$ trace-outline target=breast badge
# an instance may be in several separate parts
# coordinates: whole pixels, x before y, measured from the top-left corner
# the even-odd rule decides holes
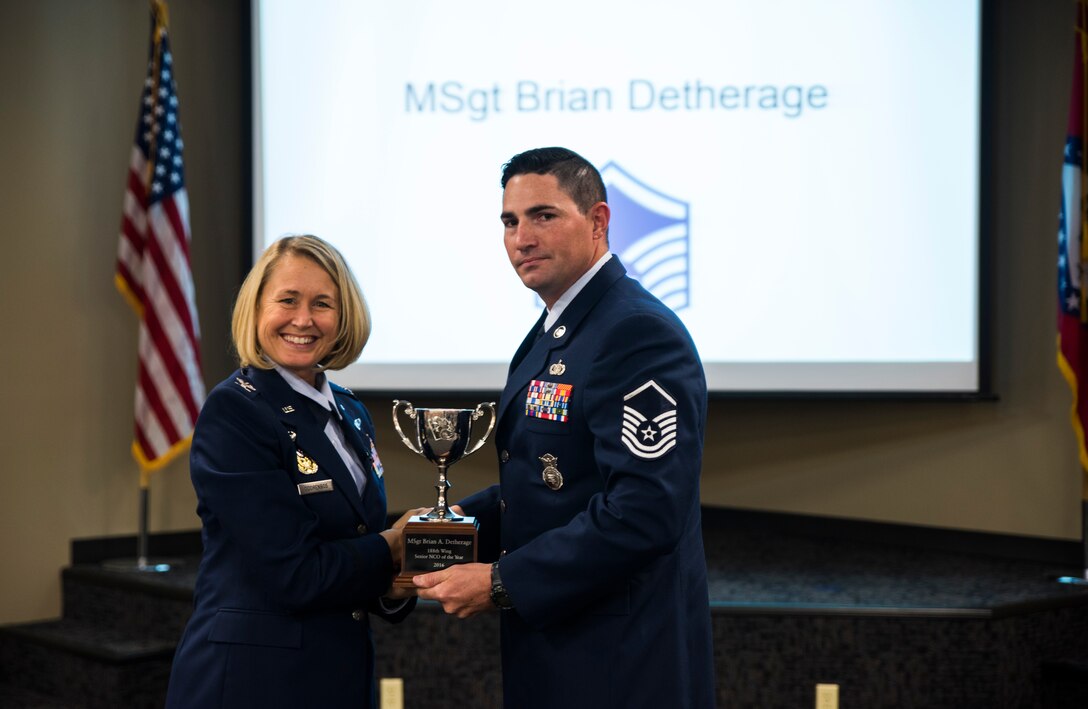
[[[299,472],[305,475],[315,474],[318,470],[318,466],[315,461],[314,461],[303,453],[300,449],[296,449],[297,463]]]
[[[556,466],[558,458],[549,453],[539,457],[539,459],[544,465],[542,473],[542,479],[549,489],[556,491],[560,489],[563,485],[563,476]]]
[[[566,367],[561,358],[557,363],[552,364],[549,368],[549,374],[555,376],[559,376],[565,373]]]

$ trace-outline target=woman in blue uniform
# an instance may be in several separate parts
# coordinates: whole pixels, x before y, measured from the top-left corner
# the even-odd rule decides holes
[[[386,497],[370,414],[350,391],[331,383],[324,372],[347,366],[358,358],[370,334],[368,306],[339,251],[314,236],[291,236],[277,241],[262,255],[244,281],[233,311],[232,330],[240,367],[210,393],[202,409],[193,438],[190,467],[201,519],[204,552],[196,583],[193,612],[174,658],[167,699],[167,708],[375,707],[374,654],[369,622],[371,614],[393,622],[401,621],[416,603],[390,587],[402,546],[401,528],[414,509],[386,530]]]

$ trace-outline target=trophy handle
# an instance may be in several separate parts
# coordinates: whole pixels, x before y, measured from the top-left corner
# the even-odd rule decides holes
[[[483,415],[485,409],[490,412],[490,420],[487,430],[471,449],[466,450],[462,457],[466,457],[478,451],[484,444],[494,428],[496,421],[496,411],[494,402],[479,403],[471,415],[472,420],[475,421]]]
[[[405,412],[412,420],[416,420],[416,412],[411,402],[396,400],[393,403],[393,410],[392,414],[393,422],[397,432],[400,436],[403,443],[411,450],[419,455],[424,455],[422,448],[418,442],[414,444],[411,441],[404,433],[399,422],[398,410],[403,407]]]

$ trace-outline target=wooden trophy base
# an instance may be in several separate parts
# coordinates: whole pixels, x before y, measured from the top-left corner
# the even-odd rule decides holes
[[[456,564],[476,562],[477,556],[477,521],[475,517],[462,516],[456,519],[439,520],[422,516],[413,516],[403,529],[403,551],[400,574],[394,579],[393,586],[399,588],[414,588],[412,578],[419,574],[440,570]]]

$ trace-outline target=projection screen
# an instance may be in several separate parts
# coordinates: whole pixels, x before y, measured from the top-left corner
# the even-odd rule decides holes
[[[982,9],[980,0],[674,0],[670,3],[555,1],[546,4],[254,0],[254,254],[285,233],[314,233],[335,244],[348,258],[373,312],[373,334],[359,362],[335,376],[337,382],[363,391],[496,391],[502,388],[508,360],[544,305],[513,273],[502,244],[500,169],[505,160],[528,148],[559,145],[578,151],[603,171],[612,210],[610,249],[640,281],[680,315],[698,346],[712,392],[977,393],[980,387],[980,189]]]

